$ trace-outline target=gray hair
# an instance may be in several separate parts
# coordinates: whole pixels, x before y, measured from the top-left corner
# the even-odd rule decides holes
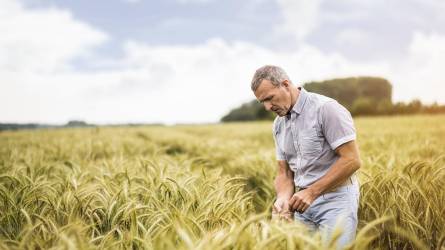
[[[263,80],[270,80],[273,85],[278,86],[285,80],[289,80],[291,82],[286,72],[281,68],[277,66],[271,65],[266,65],[262,67],[256,70],[256,71],[251,82],[251,90],[255,92]]]

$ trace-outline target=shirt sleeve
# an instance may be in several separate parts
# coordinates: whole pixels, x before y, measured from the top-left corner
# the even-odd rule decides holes
[[[275,144],[276,158],[278,161],[283,160],[285,160],[285,155],[283,151],[282,151],[278,145],[277,139],[277,135],[280,131],[280,130],[277,126],[277,122],[275,121],[273,125],[272,132],[273,132],[273,136]]]
[[[320,109],[320,118],[322,131],[327,141],[332,149],[335,150],[339,146],[345,143],[356,139],[356,131],[352,117],[349,111],[343,106],[336,101],[332,100],[325,103]]]

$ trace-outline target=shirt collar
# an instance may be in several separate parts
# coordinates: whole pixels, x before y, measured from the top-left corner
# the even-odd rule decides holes
[[[291,111],[292,112],[294,112],[298,114],[301,114],[302,111],[305,103],[307,99],[307,94],[308,94],[306,90],[302,87],[298,87],[298,88],[300,91],[299,97],[298,98]]]

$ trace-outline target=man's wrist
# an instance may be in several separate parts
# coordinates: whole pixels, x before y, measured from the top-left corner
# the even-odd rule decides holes
[[[321,194],[322,196],[323,190],[316,185],[311,185],[313,186],[309,186],[308,188],[315,197],[319,197]]]
[[[291,198],[293,194],[277,194],[276,199],[279,200],[277,199],[282,199],[289,200]]]

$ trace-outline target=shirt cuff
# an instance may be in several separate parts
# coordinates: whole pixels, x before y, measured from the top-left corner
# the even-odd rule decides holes
[[[352,135],[345,136],[335,141],[330,145],[333,150],[334,150],[339,146],[345,143],[356,139],[356,134],[350,134]]]

